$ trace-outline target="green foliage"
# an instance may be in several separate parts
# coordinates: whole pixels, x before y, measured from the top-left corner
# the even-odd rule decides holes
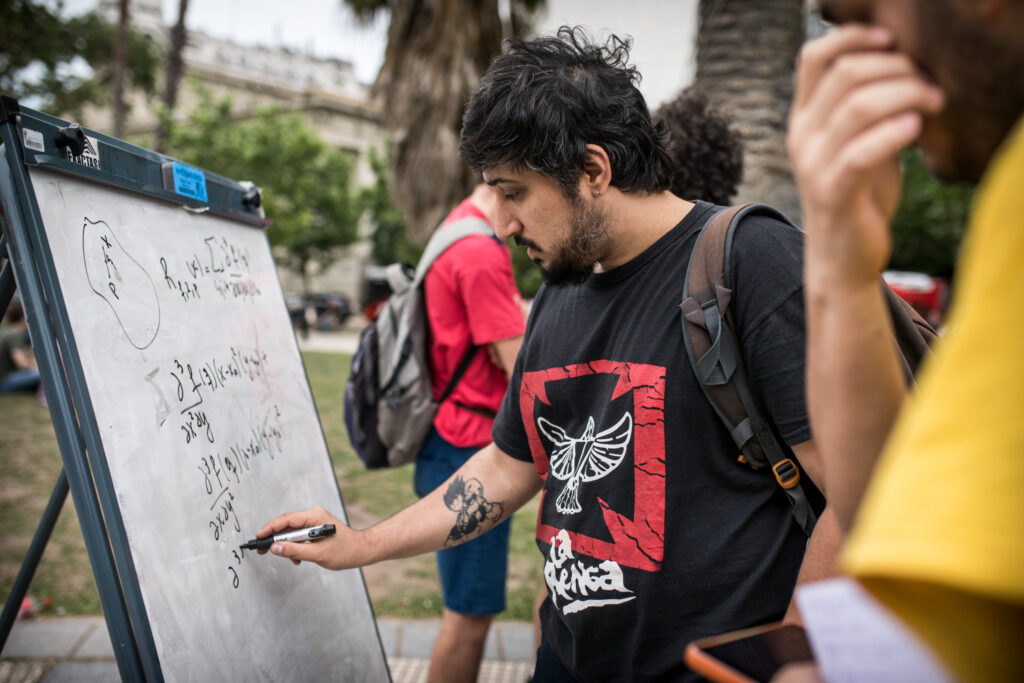
[[[116,28],[95,12],[67,18],[63,17],[63,5],[59,1],[54,9],[30,0],[0,0],[0,92],[20,99],[38,97],[42,102],[35,107],[57,115],[68,113],[79,117],[84,104],[104,105],[109,98]],[[149,94],[155,92],[156,76],[161,58],[160,47],[148,36],[130,29],[127,49],[126,72],[131,85]]]
[[[298,113],[282,113],[273,108],[259,109],[251,120],[233,121],[231,99],[215,101],[209,92],[199,88],[200,102],[184,123],[175,123],[163,114],[170,131],[167,147],[169,154],[189,163],[235,179],[251,180],[263,189],[263,204],[267,217],[275,222],[267,234],[273,245],[282,247],[282,265],[303,276],[309,264],[316,263],[322,268],[331,264],[340,254],[340,248],[356,240],[359,206],[352,191],[353,160],[350,153],[326,145]]]
[[[375,176],[374,184],[361,190],[359,194],[359,202],[361,207],[366,210],[375,226],[371,239],[370,259],[377,264],[387,264],[402,261],[415,264],[423,248],[414,244],[408,237],[405,217],[392,200],[389,188],[389,168],[390,146],[383,155],[375,149],[370,149],[369,162]]]
[[[513,257],[513,270],[517,286],[523,298],[529,299],[534,297],[542,284],[542,276],[539,267],[528,258],[526,250],[517,246],[509,239],[509,244]]]
[[[390,148],[384,156],[376,150],[370,151],[370,163],[375,175],[375,184],[360,191],[359,200],[360,206],[367,211],[376,227],[371,237],[371,260],[379,265],[403,261],[416,264],[423,249],[409,239],[406,220],[391,198],[388,181]],[[517,285],[523,297],[532,299],[541,285],[542,277],[539,268],[529,260],[524,250],[509,242],[513,257],[513,269]]]
[[[893,253],[890,265],[892,269],[914,271],[941,276],[948,276],[952,273],[959,245],[963,235],[975,188],[971,185],[944,183],[935,178],[926,168],[918,149],[906,150],[901,156],[904,172],[904,187],[900,205],[893,222]]]

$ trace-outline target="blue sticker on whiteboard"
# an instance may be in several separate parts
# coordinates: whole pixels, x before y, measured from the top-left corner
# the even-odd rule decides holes
[[[175,161],[172,165],[174,192],[204,202],[208,201],[205,173],[196,168]]]

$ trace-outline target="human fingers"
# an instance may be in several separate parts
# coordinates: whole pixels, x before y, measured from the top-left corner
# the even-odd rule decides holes
[[[898,83],[916,95],[940,94],[938,88],[925,80],[914,63],[906,56],[895,52],[876,52],[845,54],[834,60],[822,76],[814,93],[798,108],[794,108],[795,115],[803,119],[803,124],[816,128],[833,118],[836,109],[843,106],[863,89],[883,83]],[[862,105],[873,104],[877,107],[887,106],[887,101],[869,102]]]
[[[893,35],[886,28],[852,24],[838,28],[821,37],[805,43],[798,56],[794,98],[794,107],[800,107],[811,97],[821,77],[830,64],[841,55],[858,51],[876,51],[890,49],[893,44]]]
[[[921,115],[912,111],[906,111],[878,123],[855,137],[836,154],[834,165],[837,169],[850,169],[852,175],[862,175],[879,168],[881,165],[894,161],[895,152],[911,144],[920,134],[922,123]]]
[[[296,564],[305,561],[312,562],[328,569],[344,569],[360,566],[365,558],[359,551],[363,546],[362,533],[354,530],[339,521],[336,525],[337,530],[336,534],[314,542],[276,542],[270,548],[270,553],[289,559]]]
[[[806,273],[827,274],[828,281],[867,286],[874,282],[890,258],[892,245],[889,224],[898,202],[901,183],[897,157],[892,153],[920,135],[921,116],[913,112],[905,112],[880,123],[853,139],[837,153],[836,157],[816,174],[805,174],[800,181],[801,201],[807,238],[805,243],[808,256],[805,261]],[[808,275],[808,282],[816,279]]]
[[[920,121],[923,116],[937,113],[942,107],[942,96],[940,92],[916,79],[891,79],[863,87],[846,99],[833,113],[823,130],[823,138],[834,143],[834,150],[825,149],[825,153],[838,155],[844,147],[855,143],[856,139],[894,118],[900,118],[906,121]],[[885,132],[898,134],[889,136],[888,156],[893,156],[916,139],[919,126],[900,125],[882,127]],[[906,114],[915,115],[909,118]]]
[[[843,195],[836,192],[837,188],[821,183],[824,169],[834,170],[835,156],[849,143],[849,138],[880,120],[916,105],[923,110],[928,108],[929,87],[918,75],[910,59],[895,53],[876,52],[844,53],[837,55],[823,72],[813,96],[804,99],[802,106],[791,109],[787,139],[787,145],[798,184],[805,201],[812,200],[842,201]],[[819,198],[807,193],[812,187],[821,187],[827,192]],[[889,93],[895,93],[899,98],[896,108]],[[846,182],[857,182],[857,178],[844,178]],[[885,97],[877,97],[880,88]]]
[[[817,124],[817,129],[810,133],[812,124],[794,118],[795,129],[806,131],[814,139],[803,146],[797,144],[793,150],[797,173],[819,175],[825,167],[838,171],[843,169],[840,158],[850,158],[846,148],[859,149],[858,138],[880,132],[870,149],[878,151],[881,156],[872,155],[871,159],[859,159],[856,167],[865,171],[864,162],[885,163],[896,157],[899,151],[914,142],[919,132],[921,116],[937,113],[941,109],[942,97],[940,92],[916,78],[899,78],[874,82],[859,88],[835,107],[828,119]],[[883,125],[895,118],[899,118],[903,125]]]
[[[325,548],[330,545],[330,539],[316,542],[278,542],[273,544],[270,549],[271,553],[291,560],[294,564],[298,565],[303,561],[309,561],[327,567]]]
[[[913,142],[919,130],[919,116],[912,118],[902,117],[907,112],[929,115],[940,111],[943,101],[942,92],[921,76],[912,61],[900,54],[860,52],[837,57],[822,77],[816,92],[802,108],[791,113],[788,146],[797,180],[806,201],[844,204],[852,187],[865,180],[850,173],[858,170],[872,174],[871,165],[892,163],[899,150]],[[901,117],[903,124],[881,126],[864,146],[856,143],[856,138],[894,117]],[[853,150],[870,149],[873,156],[855,158],[845,150],[851,145]],[[847,166],[838,162],[841,158],[855,162]]]
[[[799,662],[799,663],[785,665],[771,678],[771,683],[820,683],[822,680],[816,664],[812,663]]]
[[[257,538],[265,538],[289,530],[300,529],[321,524],[341,524],[337,519],[323,508],[318,506],[305,510],[285,513],[265,523],[256,533]]]

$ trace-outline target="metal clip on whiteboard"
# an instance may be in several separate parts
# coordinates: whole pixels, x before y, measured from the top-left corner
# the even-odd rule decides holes
[[[252,181],[238,181],[244,191],[242,199],[243,206],[252,209],[258,209],[260,218],[265,218],[265,213],[262,204],[262,192],[260,188],[255,185]]]
[[[65,148],[69,149],[72,155],[76,157],[81,156],[85,150],[86,140],[84,132],[79,124],[72,123],[67,126],[60,127],[55,138],[55,143],[58,148]]]

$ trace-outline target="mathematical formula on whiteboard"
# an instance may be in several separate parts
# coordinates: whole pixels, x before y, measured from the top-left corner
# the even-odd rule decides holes
[[[331,572],[240,549],[267,518],[324,501],[335,501],[331,511],[345,520],[344,510],[266,236],[260,229],[33,168],[31,177],[58,276],[164,676],[169,680],[388,680],[387,668],[362,576],[357,570]]]

